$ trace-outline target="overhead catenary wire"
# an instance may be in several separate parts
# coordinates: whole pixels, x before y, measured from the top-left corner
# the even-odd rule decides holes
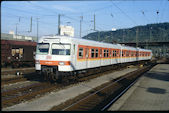
[[[134,19],[130,17],[129,12],[126,12],[119,7],[117,6],[119,5],[117,5],[112,2],[113,3],[104,7],[94,9],[83,12],[81,12],[77,13],[78,16],[71,16],[76,14],[75,13],[68,14],[64,14],[66,19],[70,19],[71,20],[71,24],[73,24],[75,26],[78,21],[79,23],[80,18],[79,17],[80,15],[81,17],[82,13],[85,18],[85,15],[89,15],[93,16],[93,15],[89,13],[95,13],[99,12],[100,13],[101,11],[105,11],[105,9],[109,9],[112,8],[113,4],[117,9],[119,9],[121,13],[125,15],[130,21],[136,25],[138,25]],[[21,9],[15,9],[11,7],[7,7],[10,9],[15,10],[31,14],[37,14],[35,15],[30,15],[33,16],[33,22],[37,21],[35,19],[35,18],[40,17],[47,17],[47,18],[51,16],[55,17],[59,16],[57,14],[58,12],[47,7],[43,7],[43,4],[42,6],[38,4],[35,4],[31,2],[26,2],[29,4],[38,9],[44,10],[49,12],[51,14],[46,14],[33,11],[27,11],[23,10],[21,11]],[[104,30],[105,30],[106,26],[107,28],[108,30],[108,26],[112,26],[111,24],[107,25],[104,23],[100,23],[98,24],[97,22],[97,26],[102,26],[98,28]],[[57,20],[56,23],[46,22],[42,20],[38,21],[42,24],[44,24],[50,26],[56,26],[57,24]],[[91,22],[84,18],[83,21],[83,23],[86,23],[82,25],[85,26],[89,28],[91,27]],[[26,19],[30,19],[30,16],[26,17],[25,17],[21,15],[22,16],[18,16],[15,18],[20,18],[20,22],[24,22],[21,20]],[[147,22],[148,24],[149,22],[149,21],[146,14],[142,15],[144,16]],[[109,12],[110,16],[116,17],[114,16],[118,15],[111,12],[110,14]],[[160,16],[157,21],[158,22],[160,22]],[[160,9],[159,8],[160,14],[162,14]],[[5,6],[4,8],[6,8]],[[144,12],[145,14],[145,11]],[[72,22],[73,21],[75,22]]]
[[[112,0],[112,4],[118,9],[127,17],[130,19],[128,20],[131,20],[135,25],[139,25],[127,14],[119,7],[114,3],[113,2]]]
[[[37,5],[30,3],[32,2],[27,2],[30,4],[34,6],[35,7],[40,8],[46,10],[47,8],[42,7],[36,4]],[[11,8],[7,7],[10,9],[20,11],[26,13],[33,13],[29,11],[26,11],[18,9]],[[91,12],[96,12],[107,8],[108,7],[101,7],[103,8],[93,9],[95,10]],[[75,19],[69,16],[64,16],[66,17],[73,20],[78,21],[80,20],[76,19]],[[40,22],[44,24],[51,24],[51,25],[56,23],[51,23],[39,21]],[[90,23],[84,20],[82,21],[87,24],[83,24],[86,26],[88,25],[85,25]],[[44,16],[39,14],[40,13],[35,13],[33,14],[38,14],[40,16]],[[48,16],[57,16],[55,15],[45,15]],[[52,10],[51,9],[52,12],[56,13],[58,12],[56,12]],[[25,17],[27,18],[29,19],[30,17]],[[109,8],[111,6],[110,4]],[[22,17],[22,18],[26,18],[24,17]],[[22,16],[17,16],[20,17]],[[37,20],[32,20],[35,21]]]
[[[41,8],[42,9],[47,10],[51,12],[51,11],[55,13],[56,14],[57,14],[59,13],[53,10],[51,10],[48,8],[43,7],[36,4],[34,4],[30,1],[28,1],[26,2],[34,6],[35,7]]]
[[[28,14],[32,14],[30,15],[34,14],[38,16],[41,16],[43,14],[32,12],[23,10],[14,8],[9,7],[5,6],[6,7],[2,7],[0,8],[5,8],[9,9],[13,11],[18,11],[23,12]]]

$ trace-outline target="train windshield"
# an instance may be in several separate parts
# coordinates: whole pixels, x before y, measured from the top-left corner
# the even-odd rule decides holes
[[[70,44],[64,44],[58,43],[60,44],[56,43],[58,44],[52,44],[52,55],[70,55]]]
[[[37,48],[37,52],[36,50],[37,54],[48,54],[49,48],[49,43],[38,43]]]

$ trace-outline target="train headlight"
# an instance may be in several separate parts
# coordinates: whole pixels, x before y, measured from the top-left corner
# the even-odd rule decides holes
[[[59,65],[65,65],[65,63],[63,62],[59,62]]]

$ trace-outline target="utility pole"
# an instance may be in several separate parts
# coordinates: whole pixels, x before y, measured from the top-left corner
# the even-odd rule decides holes
[[[124,42],[124,28],[123,30],[123,44]]]
[[[95,13],[94,15],[94,32],[95,30]]]
[[[83,16],[80,16],[80,39],[81,37],[81,26],[83,18]]]
[[[31,23],[30,32],[32,32],[32,16],[31,19]]]
[[[59,13],[58,18],[58,35],[60,35],[60,17],[61,15]]]
[[[38,30],[39,24],[38,26],[39,21],[38,20],[40,18],[37,18],[37,40],[38,42]]]
[[[30,31],[27,32],[32,32],[32,16],[31,18],[30,27]]]
[[[138,47],[138,29],[137,27],[136,34],[136,47]]]
[[[17,38],[17,27],[18,23],[16,23],[16,40]]]
[[[153,41],[152,40],[152,30],[151,32],[152,28],[151,26],[150,29],[150,41],[149,42]]]
[[[146,49],[148,49],[148,40],[146,38]]]
[[[95,19],[95,13],[94,16],[94,31],[97,31],[98,33],[98,39],[96,40],[100,41],[100,31],[98,30],[96,30],[96,26]]]

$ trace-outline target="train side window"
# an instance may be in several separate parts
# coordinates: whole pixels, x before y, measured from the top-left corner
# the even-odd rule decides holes
[[[124,51],[122,49],[122,58],[124,55]]]
[[[98,49],[96,49],[96,56],[94,57],[98,58]]]
[[[116,58],[117,54],[115,49],[115,54],[114,54]]]
[[[94,49],[91,49],[91,58],[94,58],[94,51],[95,53]]]
[[[83,58],[83,48],[79,48],[79,58]]]
[[[104,57],[106,57],[106,50],[104,48]]]

